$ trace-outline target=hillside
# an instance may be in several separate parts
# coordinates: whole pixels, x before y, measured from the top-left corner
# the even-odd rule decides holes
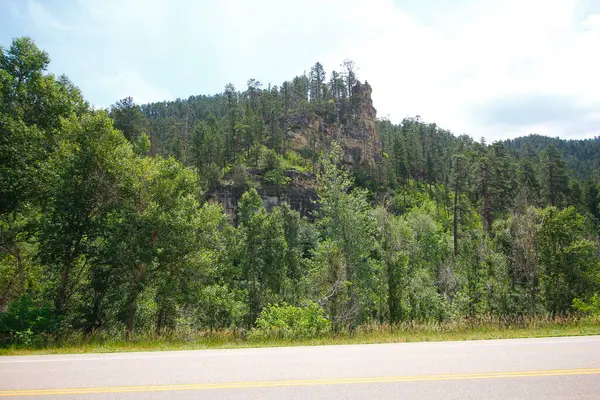
[[[538,155],[547,147],[551,145],[557,148],[567,163],[567,165],[574,175],[581,179],[587,179],[593,177],[598,177],[600,170],[600,136],[592,139],[569,140],[538,135],[525,136],[503,142],[517,158],[525,154]]]
[[[372,89],[368,83],[362,84],[355,78],[352,62],[347,62],[348,70],[341,74],[333,71],[329,83],[324,82],[325,73],[318,62],[308,75],[298,76],[280,86],[263,86],[251,78],[245,91],[236,91],[232,85],[227,85],[223,93],[212,96],[193,96],[188,99],[137,106],[129,99],[124,99],[109,110],[117,127],[133,140],[143,132],[148,133],[151,143],[150,154],[173,156],[187,165],[194,166],[200,171],[209,171],[210,182],[205,182],[212,197],[219,198],[232,214],[242,192],[234,181],[234,170],[255,182],[266,203],[290,202],[304,215],[314,199],[314,164],[320,152],[336,141],[343,147],[345,164],[351,168],[358,184],[372,188],[395,187],[399,183],[413,179],[418,182],[434,184],[449,182],[452,169],[451,157],[458,151],[472,154],[483,153],[491,147],[476,142],[466,136],[458,137],[434,124],[423,123],[419,118],[408,118],[397,125],[377,119],[371,96]],[[600,140],[568,140],[532,135],[501,142],[507,152],[513,189],[517,190],[519,165],[526,158],[531,159],[537,181],[541,178],[540,163],[542,154],[549,145],[554,146],[567,164],[566,176],[581,180],[596,179],[599,166]],[[276,152],[273,161],[280,165],[265,178],[266,168],[262,162],[264,150]],[[352,87],[345,84],[350,73],[353,78]]]
[[[256,338],[308,338],[391,324],[517,321],[560,316],[568,319],[585,313],[600,313],[600,187],[596,170],[597,141],[561,141],[534,136],[506,142],[483,144],[412,117],[397,124],[378,119],[371,95],[376,89],[358,79],[353,61],[345,60],[340,71],[327,74],[319,62],[307,73],[276,86],[264,86],[252,78],[241,92],[228,83],[222,94],[140,105],[126,97],[107,110],[93,110],[73,82],[46,72],[50,57],[28,38],[17,38],[0,52],[0,345],[47,346],[71,337],[132,338],[139,334],[162,338],[193,337],[222,330]]]

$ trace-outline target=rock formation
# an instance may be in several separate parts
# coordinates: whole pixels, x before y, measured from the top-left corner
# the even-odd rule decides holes
[[[359,164],[367,171],[375,172],[382,153],[382,145],[376,129],[376,112],[371,97],[372,89],[368,82],[363,83],[357,82],[349,99],[338,103],[333,109],[317,108],[314,112],[305,112],[289,116],[280,122],[286,131],[290,149],[306,156],[311,155],[316,162],[316,154],[322,150],[327,151],[333,141],[338,142],[344,151],[344,162],[349,167]],[[295,171],[285,171],[291,183],[283,187],[277,187],[264,180],[260,171],[253,171],[252,180],[263,200],[265,207],[269,209],[285,201],[302,216],[311,218],[315,208],[316,194],[316,178],[314,174],[302,174]],[[238,202],[245,189],[228,185],[221,186],[208,196],[211,200],[220,202],[234,221]]]
[[[382,146],[381,142],[376,131],[376,110],[373,106],[371,95],[372,89],[368,82],[363,83],[357,82],[353,89],[350,101],[350,109],[346,124],[342,128],[341,146],[345,149],[347,161],[357,162],[370,169],[374,169],[381,156]]]
[[[290,117],[285,121],[288,128],[288,136],[291,148],[299,152],[317,152],[322,149],[327,149],[333,141],[338,142],[345,151],[345,163],[349,165],[359,164],[368,169],[373,170],[380,159],[382,150],[382,145],[376,130],[376,110],[373,106],[371,95],[372,89],[368,82],[363,83],[357,82],[352,91],[350,99],[337,105],[335,111],[326,111],[312,115],[298,115]],[[336,118],[331,118],[330,114],[334,114]]]

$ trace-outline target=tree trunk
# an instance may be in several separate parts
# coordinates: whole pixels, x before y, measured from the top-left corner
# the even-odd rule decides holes
[[[159,335],[163,332],[166,325],[166,306],[162,305],[159,308],[157,319],[156,330],[156,334]]]
[[[141,284],[143,277],[143,265],[139,264],[135,275],[133,288],[128,297],[126,308],[126,340],[130,340],[133,333],[135,317],[137,310],[137,299],[141,290]]]
[[[126,327],[126,340],[129,341],[133,333],[134,324],[135,316],[137,309],[137,291],[131,295],[128,300],[127,308]]]
[[[453,243],[454,255],[458,255],[458,200],[459,194],[458,185],[459,187],[458,180],[458,176],[457,174],[455,185],[454,195],[453,218]],[[458,165],[458,159],[457,161],[457,167]]]
[[[483,169],[482,183],[483,205],[482,215],[483,217],[483,224],[485,235],[489,237],[490,221],[490,212],[489,185],[489,169],[487,165]]]
[[[250,306],[250,319],[248,327],[252,326],[258,317],[260,312],[261,300],[261,286],[260,281],[257,285],[257,282],[259,279],[253,271],[250,274],[250,284],[249,288]]]
[[[15,276],[13,274],[13,276],[9,281],[4,291],[0,297],[0,312],[6,311],[5,310],[5,308],[8,302],[11,290],[15,280]]]
[[[393,324],[400,322],[399,313],[398,285],[394,275],[394,265],[388,264],[388,306],[390,318],[390,323]]]
[[[86,329],[87,333],[91,333],[102,325],[101,317],[102,309],[102,301],[104,297],[104,293],[95,293],[92,306],[91,316],[89,318]]]
[[[60,275],[60,279],[57,298],[56,297],[55,307],[58,315],[62,315],[64,313],[67,294],[68,278],[69,280],[70,273],[72,266],[72,260],[70,256],[71,255],[67,255],[63,264]]]
[[[174,299],[171,297],[175,289],[170,290],[172,291],[165,291],[159,292],[158,298],[159,300],[157,305],[158,307],[158,312],[156,324],[156,334],[159,335],[171,329],[175,329],[175,320],[173,317],[176,312],[176,305]]]
[[[550,164],[548,170],[548,181],[549,199],[552,206],[556,206],[556,197],[555,188],[554,177],[553,168],[552,164]]]
[[[531,317],[535,317],[536,313],[536,279],[537,281],[535,274],[531,274],[530,279],[530,289],[529,287],[530,295],[530,315]]]
[[[20,247],[21,246],[16,245],[15,248],[14,252],[14,256],[16,261],[19,280],[19,290],[22,295],[25,291],[25,286],[26,276],[21,254]]]

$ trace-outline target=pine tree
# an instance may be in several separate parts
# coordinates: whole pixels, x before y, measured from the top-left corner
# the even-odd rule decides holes
[[[326,76],[323,66],[318,61],[311,69],[309,74],[310,86],[309,85],[310,91],[310,101],[315,102],[324,101],[324,84]]]
[[[548,145],[542,153],[541,172],[542,192],[546,203],[553,206],[562,207],[565,203],[568,190],[568,179],[566,165],[562,157],[554,145]]]

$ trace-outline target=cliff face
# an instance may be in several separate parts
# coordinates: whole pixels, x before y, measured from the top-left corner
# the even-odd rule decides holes
[[[376,127],[376,112],[371,98],[372,88],[368,83],[356,82],[349,100],[337,104],[330,103],[316,109],[314,113],[306,113],[289,116],[280,122],[287,134],[289,149],[294,150],[306,157],[312,157],[316,162],[316,155],[321,151],[327,151],[335,140],[344,149],[344,162],[348,167],[359,165],[367,171],[374,172],[382,153],[382,145]],[[314,174],[286,170],[286,175],[290,180],[290,184],[283,187],[277,187],[264,180],[261,171],[252,171],[252,180],[263,200],[264,207],[269,210],[285,201],[304,217],[311,218],[315,210],[317,197],[316,190],[316,178]],[[222,204],[226,212],[235,220],[237,205],[245,189],[234,187],[230,184],[221,186],[208,196],[211,200]]]
[[[288,203],[292,209],[296,210],[301,216],[309,219],[313,218],[318,198],[316,190],[312,187],[311,182],[314,183],[314,176],[308,174],[300,178],[296,172],[290,171],[286,175],[292,179],[292,183],[284,187],[278,187],[268,183],[261,179],[261,175],[257,174],[253,178],[259,183],[256,188],[263,201],[263,205],[268,211],[284,202]],[[225,212],[230,216],[232,221],[236,224],[238,202],[247,188],[237,187],[230,185],[222,185],[209,195],[208,200],[212,202],[221,203]]]
[[[351,165],[359,164],[369,170],[373,170],[381,157],[382,145],[376,130],[376,110],[373,106],[371,95],[372,89],[368,82],[363,83],[357,82],[353,89],[349,101],[336,105],[333,110],[329,110],[315,116],[297,116],[289,118],[286,122],[288,127],[287,133],[290,140],[291,149],[301,152],[309,152],[316,153],[323,149],[328,149],[333,141],[337,141],[344,150],[345,156],[344,160],[346,164]]]
[[[358,163],[370,169],[374,169],[381,156],[382,146],[381,142],[376,131],[376,110],[373,106],[371,95],[372,89],[368,82],[363,83],[357,82],[353,89],[350,101],[350,109],[347,118],[347,122],[342,128],[343,134],[341,138],[340,143],[346,152],[346,160],[354,163]],[[347,157],[351,154],[351,158]]]

